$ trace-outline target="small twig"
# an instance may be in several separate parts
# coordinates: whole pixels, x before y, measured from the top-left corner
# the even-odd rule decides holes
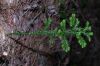
[[[50,54],[53,54],[48,52],[37,50],[38,49],[34,49],[25,45],[19,41],[14,38],[13,38],[9,36],[9,38],[16,42],[16,44],[20,45],[25,48],[33,52],[35,52],[41,55],[48,57],[54,57]]]

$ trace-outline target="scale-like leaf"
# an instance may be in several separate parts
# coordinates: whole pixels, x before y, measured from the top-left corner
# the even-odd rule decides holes
[[[61,45],[62,49],[66,52],[70,51],[70,49],[69,44],[67,40],[62,40],[62,44]]]
[[[78,27],[80,22],[79,19],[76,18],[76,21],[75,28]]]
[[[69,17],[70,23],[70,27],[74,27],[75,25],[76,20],[75,15],[76,14],[72,14],[70,18]]]
[[[53,21],[49,18],[44,21],[45,29],[48,29],[52,22]]]
[[[78,40],[78,42],[82,48],[85,48],[87,44],[83,37],[81,36],[76,36]]]
[[[60,23],[60,27],[64,32],[66,29],[66,20],[62,20],[62,22]]]

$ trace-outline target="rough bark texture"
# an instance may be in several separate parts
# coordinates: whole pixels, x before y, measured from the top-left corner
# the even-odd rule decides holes
[[[12,66],[56,66],[54,65],[58,64],[58,59],[55,58],[55,56],[56,54],[53,55],[52,52],[58,48],[59,50],[59,46],[54,48],[49,46],[48,42],[45,41],[47,41],[46,37],[27,36],[23,36],[9,35],[8,34],[13,32],[18,31],[28,32],[37,30],[43,27],[43,22],[47,17],[52,16],[53,20],[57,22],[57,6],[55,5],[53,0],[41,0],[43,1],[35,0],[37,1],[33,0],[0,0],[0,49],[1,55],[5,50],[8,54],[8,57],[7,55],[6,60],[9,61],[2,64],[0,65],[7,66],[5,65]],[[56,23],[55,22],[52,26],[54,25],[54,27]],[[50,16],[45,16],[48,14]]]

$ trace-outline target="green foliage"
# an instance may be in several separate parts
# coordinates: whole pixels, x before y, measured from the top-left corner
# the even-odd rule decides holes
[[[70,49],[69,45],[68,40],[65,39],[61,40],[62,45],[61,43],[61,45],[62,49],[66,52],[68,52]]]
[[[82,48],[86,47],[87,43],[84,38],[84,37],[81,36],[83,35],[87,37],[89,41],[91,41],[91,37],[93,34],[92,30],[91,32],[91,27],[88,21],[87,20],[86,24],[84,28],[82,28],[79,26],[80,22],[78,19],[78,18],[75,17],[75,14],[72,14],[71,18],[70,16],[70,26],[73,33],[74,31],[74,34],[76,37],[78,41],[78,42]]]
[[[87,20],[86,24],[84,28],[80,27],[80,22],[78,18],[76,18],[75,14],[72,14],[70,18],[69,17],[69,22],[70,28],[67,29],[66,26],[66,20],[65,19],[61,21],[62,22],[58,25],[61,25],[57,27],[53,30],[49,30],[49,28],[52,22],[53,21],[49,18],[45,20],[44,25],[45,25],[43,30],[39,30],[34,32],[25,33],[27,32],[16,32],[12,34],[21,35],[33,35],[42,36],[40,35],[45,36],[47,36],[51,39],[50,40],[49,42],[53,44],[55,41],[56,37],[58,37],[61,41],[61,46],[64,51],[67,52],[70,50],[70,44],[68,38],[71,36],[76,37],[79,44],[82,48],[85,48],[87,44],[86,40],[84,39],[83,35],[86,36],[89,41],[91,41],[91,37],[93,34],[92,30],[91,32],[91,27],[88,21]]]
[[[70,27],[75,27],[76,24],[79,21],[77,20],[77,22],[76,22],[75,14],[72,14],[72,16],[70,17],[69,21],[70,20]],[[75,23],[76,22],[76,23]]]
[[[44,21],[45,28],[43,29],[47,29],[45,30],[49,29],[50,24],[51,26],[52,20],[49,18]]]

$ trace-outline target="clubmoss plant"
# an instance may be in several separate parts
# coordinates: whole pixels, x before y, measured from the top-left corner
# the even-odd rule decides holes
[[[50,30],[49,28],[52,23],[52,20],[49,18],[44,21],[44,28],[42,30],[38,30],[34,32],[26,32],[28,33],[24,32],[15,32],[10,34],[21,35],[31,35],[35,36],[33,35],[42,36],[48,36],[50,38],[50,42],[53,44],[57,36],[61,41],[61,45],[62,49],[66,52],[70,51],[70,44],[68,38],[71,36],[76,37],[76,38],[78,41],[79,45],[83,48],[85,48],[87,44],[87,43],[83,36],[87,36],[86,37],[90,43],[91,39],[91,36],[93,36],[93,32],[91,31],[91,27],[88,21],[86,23],[84,27],[82,27],[80,26],[80,22],[78,18],[76,18],[75,14],[72,14],[69,19],[69,23],[68,21],[70,28],[66,28],[66,19],[64,19],[60,22],[59,26],[54,29]]]

